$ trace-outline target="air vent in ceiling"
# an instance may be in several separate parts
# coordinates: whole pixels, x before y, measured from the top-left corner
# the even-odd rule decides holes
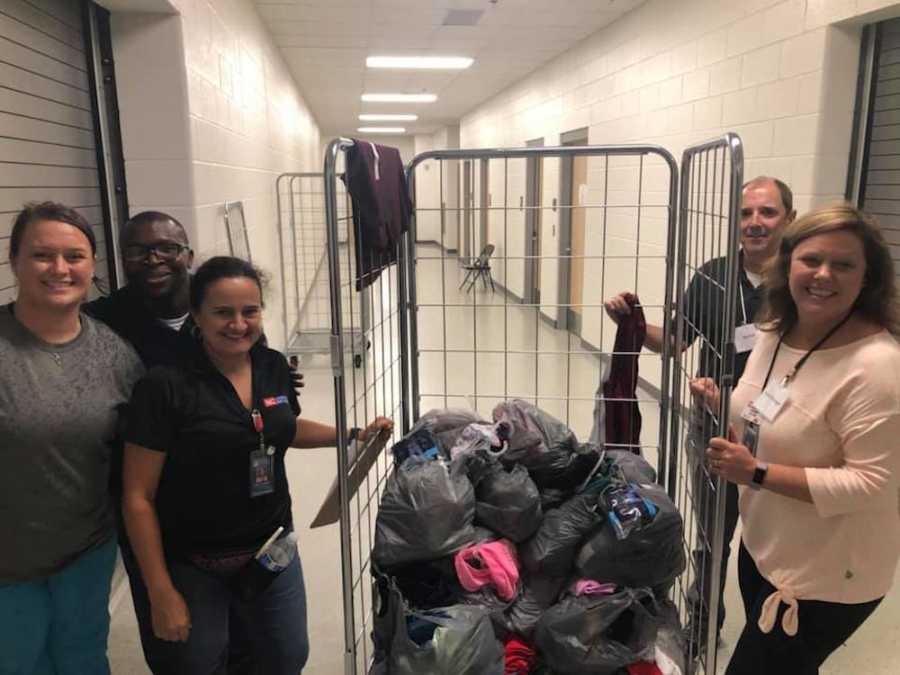
[[[485,10],[458,10],[452,9],[448,11],[443,23],[446,26],[472,26],[477,25]]]

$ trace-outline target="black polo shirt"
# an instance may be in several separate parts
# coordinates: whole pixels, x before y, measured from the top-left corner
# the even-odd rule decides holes
[[[703,339],[697,376],[709,376],[718,380],[721,358],[718,352],[722,338],[724,307],[724,289],[727,271],[726,258],[720,257],[707,262],[695,273],[683,298],[684,326],[684,343],[690,345],[700,335]],[[752,322],[762,303],[764,293],[762,286],[754,287],[747,276],[743,263],[743,251],[739,257],[739,287],[735,317],[735,327]],[[743,374],[750,352],[735,354],[735,385]]]
[[[274,446],[274,493],[250,498],[250,453],[259,448],[259,437],[254,429],[250,411],[244,407],[229,380],[214,367],[198,343],[180,351],[180,365],[154,368],[136,385],[131,402],[125,440],[167,454],[157,493],[156,506],[166,554],[180,556],[189,553],[218,553],[249,549],[262,544],[279,526],[292,527],[291,503],[284,463],[285,452],[294,437],[300,408],[284,355],[258,344],[251,349],[253,402],[263,416],[265,443]]]
[[[85,313],[105,323],[134,347],[146,367],[150,368],[160,365],[174,365],[178,363],[178,345],[181,340],[180,336],[189,335],[193,322],[190,315],[179,331],[175,331],[152,315],[137,291],[126,285],[107,296],[87,303],[82,308]]]

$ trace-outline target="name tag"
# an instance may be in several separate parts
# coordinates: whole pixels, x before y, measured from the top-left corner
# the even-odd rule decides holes
[[[770,382],[764,391],[753,401],[752,406],[759,416],[767,422],[772,423],[780,412],[785,404],[789,399],[789,394],[786,388],[778,382]]]
[[[755,324],[750,323],[739,326],[735,329],[735,334],[734,338],[736,353],[744,353],[752,350],[755,344],[758,334],[758,330]]]
[[[249,488],[251,497],[257,497],[273,493],[274,491],[274,459],[275,449],[272,445],[265,448],[261,448],[250,453],[250,483]]]
[[[752,455],[755,457],[757,453],[760,429],[759,424],[753,421],[748,421],[745,426],[741,444],[748,448]]]

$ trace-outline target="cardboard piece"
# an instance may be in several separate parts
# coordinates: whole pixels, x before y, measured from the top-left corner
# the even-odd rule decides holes
[[[384,448],[388,439],[377,436],[365,444],[351,443],[347,449],[347,462],[349,469],[348,486],[351,498],[355,494]],[[336,477],[319,510],[310,527],[315,528],[321,527],[338,522],[340,518],[340,508],[338,490],[338,482]]]

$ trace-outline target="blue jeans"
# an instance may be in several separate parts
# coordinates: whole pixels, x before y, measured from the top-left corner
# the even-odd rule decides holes
[[[0,586],[0,675],[109,675],[110,671],[107,656],[107,644],[110,618],[108,611],[110,586],[116,558],[115,537],[108,542],[78,558],[59,572],[41,580]]]
[[[232,608],[229,618],[229,651],[227,659],[227,675],[258,675],[254,664],[252,647],[247,636],[248,630],[243,624],[244,617],[240,615]],[[120,526],[119,533],[119,548],[124,567],[128,576],[132,597],[146,597],[146,590],[143,585],[143,581],[137,560],[126,534],[124,527]],[[152,635],[152,630],[149,625],[145,628],[139,614],[138,619],[142,634]],[[145,661],[149,661],[151,656],[144,652]],[[142,637],[142,650],[144,642]]]
[[[153,636],[151,610],[144,583],[132,584],[133,598],[146,660],[154,675],[224,675],[228,672],[230,614],[241,616],[253,653],[253,661],[258,675],[298,675],[306,663],[309,651],[304,581],[298,553],[287,569],[277,576],[268,588],[250,602],[242,601],[223,580],[188,563],[169,561],[168,568],[175,587],[183,596],[190,610],[192,627],[188,640],[184,643],[164,641]]]

